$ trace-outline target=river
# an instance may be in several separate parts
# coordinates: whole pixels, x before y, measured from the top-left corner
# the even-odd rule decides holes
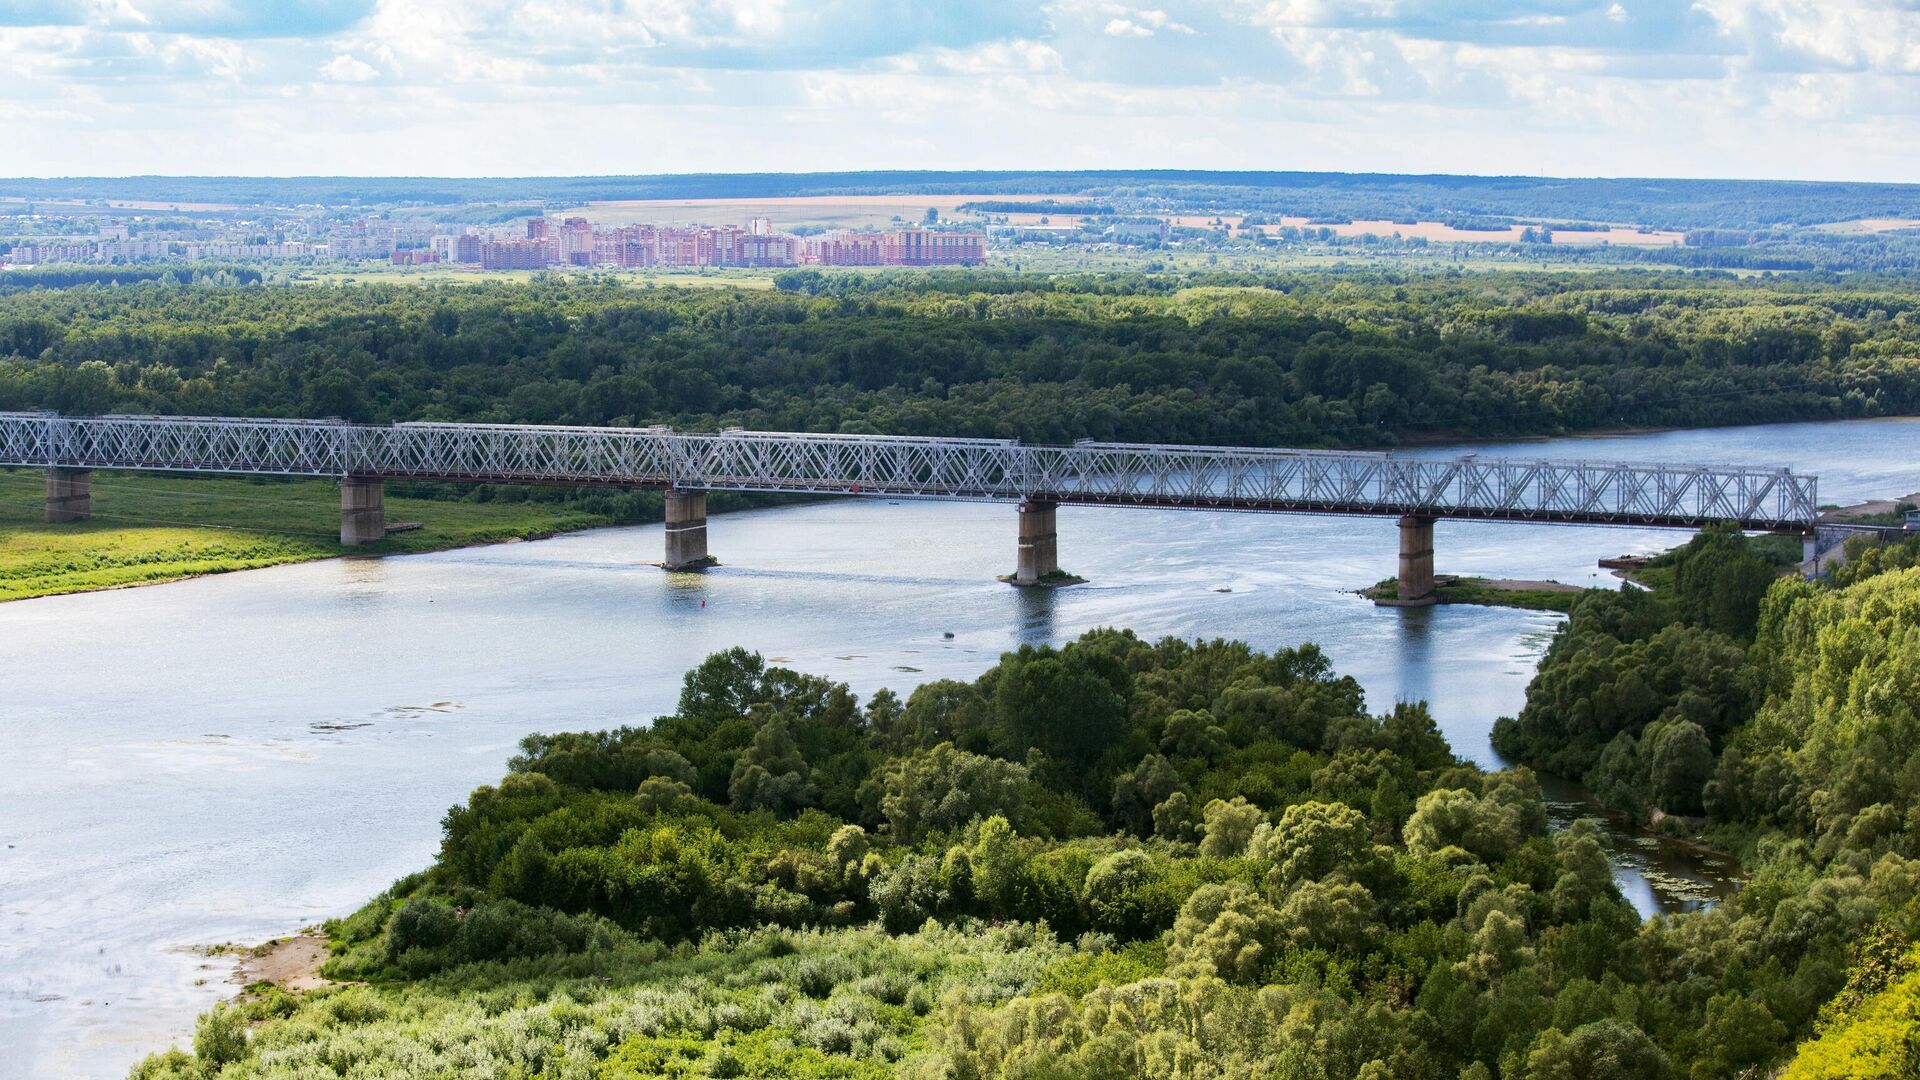
[[[1392,520],[1070,507],[1058,511],[1062,566],[1090,580],[1067,590],[1015,590],[993,580],[1013,564],[1014,513],[1003,505],[847,500],[713,518],[709,544],[723,565],[702,575],[669,575],[645,563],[662,553],[660,526],[604,529],[542,541],[403,557],[338,559],[137,589],[0,604],[0,653],[8,662],[0,717],[10,768],[0,799],[0,1034],[8,1075],[117,1077],[143,1053],[190,1040],[192,1015],[228,993],[229,960],[201,956],[195,946],[263,940],[349,910],[434,855],[442,813],[478,784],[496,780],[522,734],[642,722],[673,707],[682,672],[712,651],[743,644],[782,664],[848,682],[862,694],[943,677],[972,678],[1019,643],[1059,642],[1101,625],[1131,626],[1143,636],[1242,637],[1264,650],[1313,640],[1363,685],[1376,712],[1401,699],[1426,699],[1458,754],[1497,767],[1488,736],[1494,718],[1515,712],[1558,615],[1489,608],[1380,609],[1350,593],[1393,573],[1398,540]],[[1920,489],[1920,419],[1770,426],[1474,446],[1484,456],[1779,463],[1817,474],[1827,503]],[[1442,521],[1435,528],[1439,571],[1608,585],[1596,559],[1683,541],[1672,531]],[[1720,892],[1731,869],[1672,846],[1611,834],[1620,887],[1643,913],[1690,907]],[[1577,788],[1553,788],[1558,819],[1590,812]]]

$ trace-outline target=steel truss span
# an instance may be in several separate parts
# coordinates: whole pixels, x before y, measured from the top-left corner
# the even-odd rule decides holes
[[[1112,505],[1688,527],[1728,521],[1747,529],[1809,531],[1817,515],[1816,479],[1783,468],[1728,465],[1574,462],[1486,458],[1416,459],[1391,454],[1085,442],[1062,448],[996,440],[752,432],[696,434],[650,429],[430,423],[371,426],[319,421],[181,417],[65,417],[40,413],[0,413],[0,465],[243,474],[569,484]]]

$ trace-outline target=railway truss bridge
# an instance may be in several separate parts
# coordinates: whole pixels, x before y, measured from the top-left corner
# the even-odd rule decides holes
[[[1438,519],[1692,528],[1727,522],[1752,531],[1816,534],[1816,479],[1781,467],[1515,459],[1096,442],[1047,447],[1003,440],[729,431],[705,435],[662,429],[435,423],[357,425],[333,421],[133,416],[71,417],[45,413],[0,413],[0,466],[45,468],[47,521],[68,522],[89,516],[91,471],[116,470],[337,478],[341,485],[341,544],[365,544],[385,537],[384,481],[397,480],[593,485],[662,489],[666,500],[666,568],[680,571],[708,565],[706,497],[712,491],[813,493],[836,496],[998,501],[1017,505],[1018,536],[1015,585],[1059,581],[1055,511],[1059,504],[1396,517],[1400,528],[1399,602],[1428,602],[1433,588],[1433,523]]]

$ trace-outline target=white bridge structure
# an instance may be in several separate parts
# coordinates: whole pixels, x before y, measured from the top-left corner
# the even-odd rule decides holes
[[[1017,502],[1020,522],[1016,585],[1059,579],[1054,510],[1060,504],[1391,516],[1401,519],[1400,600],[1418,602],[1432,593],[1432,523],[1439,518],[1684,528],[1728,522],[1745,530],[1812,533],[1818,516],[1817,479],[1781,467],[1399,456],[1383,453],[1085,442],[1042,447],[1007,440],[758,432],[682,433],[666,428],[609,428],[447,423],[351,424],[334,421],[142,416],[70,417],[47,413],[0,413],[0,466],[47,468],[47,520],[72,521],[90,514],[90,472],[97,469],[338,478],[342,484],[342,544],[363,544],[385,538],[384,481],[389,479],[660,488],[667,493],[667,568],[688,569],[707,564],[705,493],[718,490]]]

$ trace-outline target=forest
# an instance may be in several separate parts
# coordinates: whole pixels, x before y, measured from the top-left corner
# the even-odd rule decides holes
[[[528,736],[504,778],[447,812],[438,858],[328,930],[332,987],[296,997],[265,986],[201,1017],[192,1048],[149,1057],[135,1077],[742,1076],[985,1078],[1656,1078],[1905,1076],[1920,1065],[1912,939],[1920,921],[1920,758],[1913,710],[1920,674],[1920,542],[1861,555],[1833,580],[1773,579],[1768,557],[1734,533],[1710,532],[1666,567],[1672,583],[1650,601],[1599,592],[1582,602],[1503,741],[1543,761],[1599,750],[1652,770],[1633,784],[1741,855],[1749,876],[1739,893],[1708,910],[1643,920],[1621,898],[1590,822],[1551,832],[1538,781],[1525,766],[1487,773],[1457,760],[1419,703],[1376,712],[1311,644],[1265,654],[1233,641],[1146,641],[1119,629],[1006,654],[982,676],[857,700],[845,686],[773,666],[736,648],[686,673],[676,712],[639,728]],[[1606,737],[1614,714],[1636,725]]]
[[[1848,559],[1821,583],[1778,577],[1778,561],[1756,540],[1713,529],[1649,567],[1652,592],[1590,593],[1576,605],[1542,662],[1521,715],[1498,723],[1493,740],[1502,753],[1584,781],[1601,799],[1639,821],[1731,851],[1757,873],[1735,909],[1757,885],[1822,906],[1869,908],[1876,888],[1902,908],[1899,918],[1878,923],[1850,946],[1854,961],[1842,994],[1823,1009],[1827,1033],[1806,1051],[1800,1076],[1896,1076],[1920,1067],[1920,1029],[1912,1024],[1919,985],[1907,947],[1920,911],[1915,881],[1905,879],[1920,831],[1920,540],[1885,546],[1849,540]],[[1858,986],[1864,966],[1875,972],[1868,987]]]
[[[1874,218],[1920,218],[1920,186],[1904,184],[1701,179],[1589,178],[1184,170],[1090,170],[1082,171],[899,171],[496,178],[373,177],[84,177],[0,179],[0,194],[38,200],[121,200],[266,206],[430,206],[507,201],[552,202],[557,208],[594,200],[745,198],[904,194],[962,194],[992,197],[1060,195],[1195,212],[1229,209],[1281,212],[1313,218],[1411,220],[1514,218],[1607,222],[1663,228],[1742,228]]]
[[[305,287],[213,280],[0,288],[0,409],[325,417],[362,421],[467,420],[975,436],[1059,443],[1081,438],[1253,445],[1388,446],[1410,441],[1920,413],[1920,316],[1911,290],[1867,280],[1841,285],[1626,271],[1514,274],[950,274],[826,275],[804,271],[782,276],[777,290],[647,287],[558,276],[521,283]]]

